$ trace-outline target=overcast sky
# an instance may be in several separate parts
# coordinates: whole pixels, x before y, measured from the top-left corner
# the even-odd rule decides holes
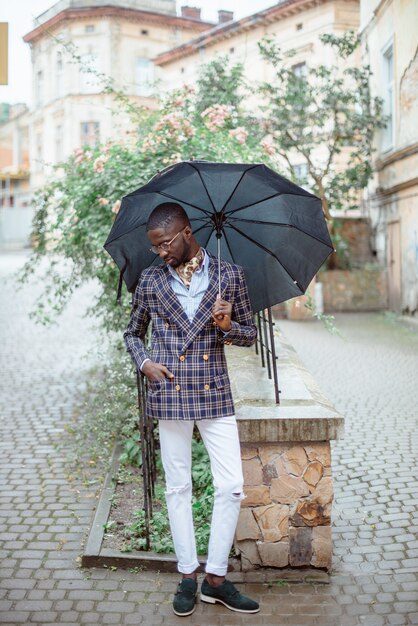
[[[0,86],[0,102],[25,102],[31,105],[31,67],[29,46],[23,42],[22,37],[32,29],[34,18],[54,4],[54,0],[0,0],[0,22],[9,22],[9,86]],[[235,18],[240,18],[275,4],[275,0],[177,0],[177,9],[179,14],[181,5],[197,6],[202,9],[202,19],[216,22],[218,9],[233,10]]]

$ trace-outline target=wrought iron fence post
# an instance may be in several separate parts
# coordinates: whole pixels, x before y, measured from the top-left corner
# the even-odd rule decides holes
[[[156,475],[155,443],[154,438],[154,425],[153,420],[148,417],[146,413],[146,395],[147,391],[146,384],[142,376],[136,371],[138,402],[138,419],[141,443],[142,464],[143,490],[145,520],[146,550],[150,550],[150,522],[153,511],[153,500]]]
[[[277,367],[277,358],[274,339],[274,332],[273,328],[275,324],[272,317],[271,307],[265,310],[257,313],[255,322],[258,329],[258,335],[256,345],[256,353],[260,356],[262,368],[267,367],[268,378],[273,380],[275,395],[275,402],[280,405],[280,394]]]

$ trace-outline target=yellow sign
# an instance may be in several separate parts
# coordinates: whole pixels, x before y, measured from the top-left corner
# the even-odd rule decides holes
[[[8,85],[8,23],[0,22],[0,85]]]

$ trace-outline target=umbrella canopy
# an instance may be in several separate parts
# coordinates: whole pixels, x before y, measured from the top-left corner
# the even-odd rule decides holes
[[[201,161],[185,161],[171,166],[154,176],[150,182],[124,197],[119,212],[104,246],[119,267],[128,291],[134,291],[143,268],[160,262],[160,258],[149,251],[150,245],[146,233],[146,223],[153,209],[163,202],[172,201],[181,205],[188,215],[196,238],[201,246],[216,255],[219,241],[221,258],[243,267],[254,312],[258,311],[304,293],[312,279],[333,249],[324,217],[320,199],[276,173],[263,164],[230,164]]]

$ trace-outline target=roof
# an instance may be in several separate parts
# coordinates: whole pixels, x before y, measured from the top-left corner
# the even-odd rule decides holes
[[[264,26],[294,14],[330,0],[279,0],[275,5],[246,17],[239,20],[226,22],[219,24],[214,27],[191,39],[187,42],[158,55],[153,60],[156,65],[163,66],[175,60],[198,52],[200,48],[213,45],[219,41],[233,37],[246,31],[251,30],[260,26]]]
[[[191,18],[182,17],[166,14],[142,10],[112,6],[98,6],[94,7],[67,8],[54,15],[25,35],[23,38],[26,43],[32,43],[43,36],[46,30],[49,30],[62,22],[75,19],[113,17],[122,18],[157,24],[162,24],[173,27],[192,29],[198,31],[206,31],[214,24],[210,22],[205,22]]]

